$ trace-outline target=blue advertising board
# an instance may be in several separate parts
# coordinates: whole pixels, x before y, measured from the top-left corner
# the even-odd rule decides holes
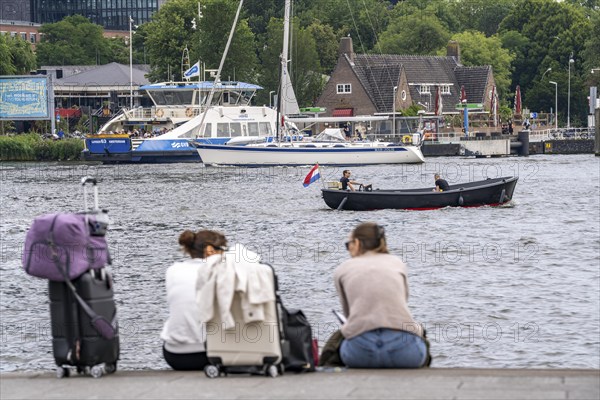
[[[0,76],[0,119],[23,120],[50,119],[50,109],[48,88],[49,88],[47,76]]]

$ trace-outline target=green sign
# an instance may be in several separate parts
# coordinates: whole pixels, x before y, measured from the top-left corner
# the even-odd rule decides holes
[[[300,112],[307,112],[314,113],[325,112],[326,110],[326,108],[318,107],[307,107],[305,108],[300,108]]]
[[[463,108],[472,109],[478,109],[483,108],[483,104],[479,103],[459,103],[454,107],[457,109],[465,109]]]

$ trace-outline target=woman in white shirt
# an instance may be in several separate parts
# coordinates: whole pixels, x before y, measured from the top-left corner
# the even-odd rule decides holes
[[[187,230],[179,236],[179,243],[191,259],[175,263],[167,269],[166,278],[167,301],[169,306],[169,316],[160,335],[164,342],[163,353],[166,362],[175,370],[202,370],[208,363],[205,346],[206,338],[206,326],[200,321],[198,307],[196,300],[196,286],[198,271],[206,265],[206,258],[215,254],[221,254],[226,250],[227,240],[223,235],[215,231],[205,230],[194,232]]]

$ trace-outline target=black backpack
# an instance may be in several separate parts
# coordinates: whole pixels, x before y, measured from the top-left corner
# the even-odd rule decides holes
[[[311,372],[315,371],[315,362],[313,352],[313,348],[312,329],[307,319],[302,311],[297,309],[287,309],[280,303],[283,336],[284,344],[282,347],[283,355],[283,363],[285,371],[302,372]]]

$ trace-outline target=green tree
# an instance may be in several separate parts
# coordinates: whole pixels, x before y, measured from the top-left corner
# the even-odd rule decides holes
[[[103,28],[99,25],[94,24],[81,15],[67,16],[60,22],[42,25],[40,31],[42,38],[36,49],[38,65],[82,65],[105,64],[109,62],[111,56],[109,43],[103,36]]]
[[[541,77],[548,68],[553,69],[545,78],[559,83],[559,96],[565,99],[560,92],[567,88],[569,59],[573,53],[575,63],[571,63],[571,115],[579,114],[579,118],[583,120],[587,111],[585,105],[587,94],[581,78],[583,65],[582,55],[585,44],[590,35],[590,21],[581,7],[566,3],[547,0],[519,0],[515,9],[509,13],[500,25],[499,33],[505,46],[514,54],[512,82],[512,86],[521,85],[523,104],[533,110],[539,110],[544,105],[540,103],[541,95],[535,95],[536,90],[531,90],[537,85],[542,84],[546,85],[546,91],[552,90],[548,82],[540,83]],[[559,101],[559,113],[566,116],[566,101]],[[507,34],[510,40],[506,40]]]
[[[11,49],[8,42],[10,39],[6,35],[0,34],[0,75],[13,75],[16,73],[16,69],[12,60],[12,54]]]
[[[322,73],[329,75],[333,70],[337,62],[339,46],[339,39],[336,35],[331,26],[322,24],[319,20],[315,20],[312,24],[307,27],[308,31],[318,45],[317,48],[319,63],[322,69]]]
[[[203,0],[202,5],[202,18],[198,18],[198,0],[170,0],[158,11],[144,29],[145,40],[144,44],[152,69],[148,79],[155,81],[169,79],[168,70],[175,79],[181,79],[181,61],[183,49],[187,46],[190,51],[191,62],[201,60],[209,70],[218,68],[233,23],[238,2],[233,0]],[[247,21],[242,19],[238,22],[222,73],[222,79],[229,77],[252,82],[256,79],[257,64],[254,35],[249,28]]]
[[[288,67],[298,102],[300,106],[312,105],[322,90],[324,84],[321,73],[316,43],[309,30],[300,28],[297,23],[293,23],[291,33],[295,39],[290,46],[290,66]],[[260,83],[265,89],[258,100],[265,104],[269,102],[264,95],[272,90],[278,91],[280,76],[280,57],[283,47],[283,19],[272,18],[267,28],[267,41],[261,53],[262,65],[262,71]]]
[[[516,0],[461,0],[448,3],[453,16],[455,14],[460,22],[460,31],[470,30],[474,30],[482,32],[488,37],[497,33],[499,26],[502,21],[511,11],[515,6]]]
[[[450,33],[444,26],[437,17],[431,15],[417,16],[411,13],[411,15],[394,19],[390,23],[387,30],[381,35],[377,46],[378,52],[389,54],[404,54],[427,55],[436,54],[440,49],[445,48],[450,37]]]
[[[462,64],[466,66],[491,65],[493,70],[496,85],[500,98],[508,98],[510,89],[511,63],[514,57],[509,51],[503,48],[500,39],[495,35],[487,38],[482,32],[472,31],[467,31],[454,35],[451,39],[458,42],[460,46]]]
[[[29,74],[30,71],[35,70],[36,66],[36,58],[29,43],[19,37],[18,37],[8,39],[13,65],[14,65],[16,74]]]

